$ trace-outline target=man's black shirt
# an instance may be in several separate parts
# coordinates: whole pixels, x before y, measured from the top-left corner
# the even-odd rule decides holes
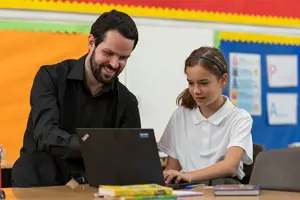
[[[80,150],[79,142],[76,135],[76,128],[140,128],[141,126],[137,100],[135,96],[121,83],[117,79],[110,84],[104,86],[103,90],[94,96],[93,96],[86,83],[84,66],[86,55],[77,60],[66,60],[60,63],[49,66],[42,66],[36,74],[31,91],[30,100],[31,109],[24,137],[23,145],[20,156],[13,167],[12,177],[14,186],[24,187],[54,185],[60,185],[65,184],[73,177],[84,176],[85,172]]]

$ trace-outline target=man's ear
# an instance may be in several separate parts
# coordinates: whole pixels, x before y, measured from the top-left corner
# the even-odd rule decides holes
[[[93,35],[91,33],[88,37],[88,47],[89,51],[92,51],[94,47],[95,43],[95,39]]]

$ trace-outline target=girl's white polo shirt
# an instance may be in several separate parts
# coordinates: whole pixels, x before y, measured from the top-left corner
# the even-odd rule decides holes
[[[169,156],[178,160],[182,168],[182,172],[187,172],[202,169],[214,164],[224,159],[228,148],[233,146],[237,146],[242,148],[246,151],[240,163],[239,168],[236,173],[236,176],[240,179],[244,178],[243,163],[250,165],[252,163],[253,145],[251,133],[252,123],[253,121],[249,113],[243,109],[235,107],[226,96],[226,102],[220,109],[209,118],[205,118],[200,112],[199,108],[191,109],[180,107],[176,109],[169,121],[165,130],[158,144],[158,148]]]

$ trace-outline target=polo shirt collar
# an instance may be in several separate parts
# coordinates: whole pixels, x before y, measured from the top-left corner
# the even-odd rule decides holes
[[[194,124],[196,125],[201,123],[202,121],[207,120],[212,124],[217,125],[219,125],[222,121],[222,120],[226,118],[226,117],[234,108],[234,106],[226,96],[222,96],[227,99],[226,100],[226,101],[222,107],[214,113],[211,117],[207,118],[204,117],[200,111],[200,110],[198,107],[193,109],[193,116]]]

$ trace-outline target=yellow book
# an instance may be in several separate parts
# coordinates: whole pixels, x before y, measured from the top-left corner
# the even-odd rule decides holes
[[[143,196],[162,195],[171,195],[174,189],[156,184],[139,184],[137,185],[124,185],[120,186],[110,185],[100,185],[98,189],[99,195],[104,196],[112,197],[129,196]]]

